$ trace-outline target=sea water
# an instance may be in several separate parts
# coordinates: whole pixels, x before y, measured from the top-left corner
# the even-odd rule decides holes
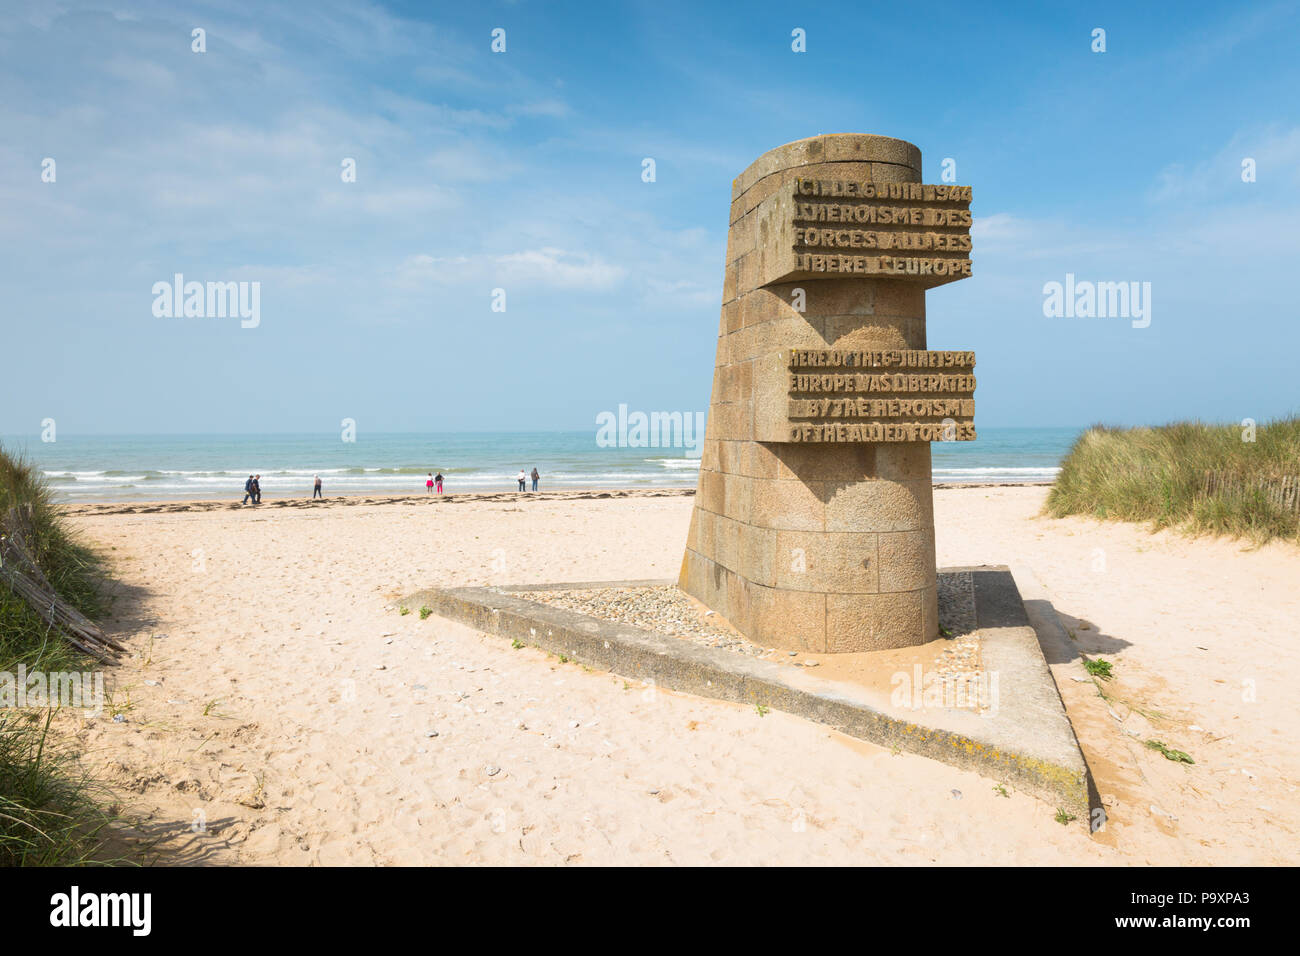
[[[541,472],[540,489],[694,487],[698,479],[699,457],[690,447],[599,447],[594,430],[577,432],[383,434],[359,434],[355,441],[341,441],[338,433],[327,435],[58,435],[57,442],[41,442],[39,434],[0,438],[7,450],[21,452],[37,465],[61,501],[91,501],[242,498],[247,476],[260,473],[264,498],[312,495],[313,475],[321,476],[324,494],[424,494],[428,474],[444,474],[446,492],[516,490],[518,470]],[[980,428],[976,442],[932,442],[933,475],[936,481],[1049,482],[1081,428]]]

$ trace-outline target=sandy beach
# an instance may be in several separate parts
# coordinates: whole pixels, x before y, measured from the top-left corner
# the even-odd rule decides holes
[[[1010,564],[1025,595],[1050,599],[1079,651],[1113,660],[1115,676],[1104,691],[1055,673],[1108,812],[1103,832],[1054,822],[1054,807],[974,773],[857,741],[798,718],[649,688],[396,607],[399,597],[430,586],[667,578],[677,575],[693,500],[687,493],[508,495],[432,503],[415,497],[297,507],[73,507],[69,523],[107,554],[121,590],[108,626],[131,652],[110,677],[112,706],[125,720],[65,713],[58,720],[164,863],[325,864],[1270,864],[1299,862],[1295,690],[1300,668],[1283,645],[1300,613],[1300,548],[1155,534],[1135,525],[1037,517],[1047,490],[1040,487],[937,488],[935,494],[938,564]],[[1152,737],[1193,756],[1195,765],[1175,764],[1142,744]]]

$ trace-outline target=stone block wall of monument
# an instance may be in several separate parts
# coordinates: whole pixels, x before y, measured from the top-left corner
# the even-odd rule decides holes
[[[921,154],[911,143],[878,135],[823,135],[789,144],[765,153],[734,181],[715,371],[697,493],[680,579],[681,586],[758,644],[786,649],[841,652],[913,645],[936,638],[938,630],[930,437],[973,438],[973,352],[926,353],[925,290],[969,274],[969,187],[889,186],[921,183]],[[894,388],[888,393],[863,392],[883,375]],[[891,255],[863,243],[891,243]]]

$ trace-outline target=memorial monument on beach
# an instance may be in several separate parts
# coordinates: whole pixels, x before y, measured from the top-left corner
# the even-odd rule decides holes
[[[997,565],[936,569],[930,442],[974,439],[974,353],[926,349],[926,289],[971,275],[970,187],[920,184],[921,153],[908,142],[871,135],[826,135],[791,143],[764,154],[735,180],[715,371],[698,488],[678,585],[758,645],[823,653],[866,652],[925,644],[939,636],[940,595],[945,627],[964,638],[965,657],[939,661],[931,648],[870,656],[847,667],[803,671],[786,655],[748,655],[643,610],[680,607],[666,582],[642,580],[438,589],[407,595],[405,606],[424,606],[486,632],[649,684],[803,716],[859,738],[982,772],[1095,822],[1101,805],[1042,647],[1063,638],[1049,608],[1040,608],[1041,641],[1009,569]]]
[[[970,186],[921,184],[921,151],[908,142],[874,135],[838,134],[800,140],[765,153],[734,181],[713,389],[696,498],[679,585],[756,643],[786,649],[825,652],[864,651],[925,643],[939,636],[930,441],[974,440],[974,353],[927,350],[925,290],[971,275]]]

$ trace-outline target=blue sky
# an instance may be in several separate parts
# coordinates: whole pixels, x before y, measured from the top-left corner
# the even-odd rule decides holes
[[[7,3],[0,24],[0,286],[5,291],[0,433],[34,435],[53,417],[61,433],[337,431],[346,416],[368,431],[587,429],[602,409],[706,410],[711,386],[731,179],[768,148],[821,132],[873,132],[908,139],[922,149],[928,183],[948,156],[975,193],[975,276],[928,293],[930,347],[977,350],[977,425],[1141,424],[1184,418],[1261,420],[1298,411],[1296,274],[1300,253],[1300,11],[1295,4],[914,4],[482,3],[65,3]],[[188,280],[261,282],[261,325],[243,330],[237,320],[155,318],[152,285],[180,271]],[[1069,273],[1086,280],[1151,282],[1151,323],[1043,317],[1043,285]],[[807,30],[807,53],[791,52],[793,28]],[[491,311],[492,289],[507,289],[507,312]],[[341,182],[343,158],[356,158],[357,182]],[[641,181],[642,158],[656,159],[657,182]],[[489,49],[495,27],[506,29],[506,53]],[[206,30],[206,53],[191,52],[193,28]],[[1244,157],[1256,160],[1257,182],[1241,182]],[[41,182],[43,158],[56,160],[56,182]],[[1106,53],[1091,52],[1095,27],[1106,29]]]

